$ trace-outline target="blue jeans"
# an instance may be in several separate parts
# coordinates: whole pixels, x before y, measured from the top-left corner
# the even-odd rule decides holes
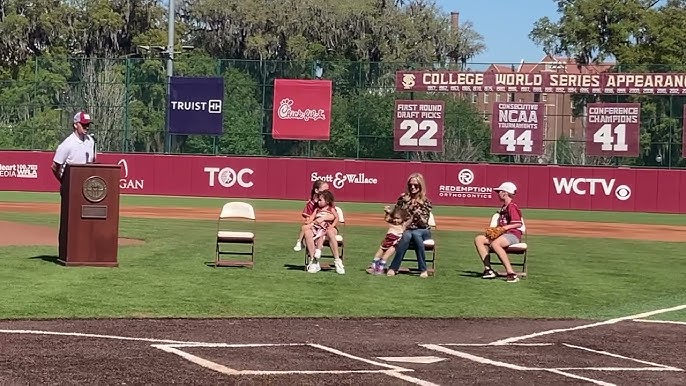
[[[425,251],[423,241],[431,237],[431,233],[429,229],[415,229],[413,230],[406,230],[403,234],[401,239],[396,246],[396,253],[389,268],[395,271],[399,269],[403,258],[409,247],[411,241],[413,241],[415,245],[419,271],[423,272],[427,270],[426,264]]]

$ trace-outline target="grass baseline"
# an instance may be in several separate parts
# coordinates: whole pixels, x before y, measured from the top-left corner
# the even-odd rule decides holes
[[[216,208],[218,214],[223,203],[230,201],[245,201],[251,203],[257,211],[262,210],[302,210],[306,199],[300,200],[284,200],[239,198],[187,197],[122,194],[121,199],[121,205],[126,206],[182,207],[201,208]],[[531,209],[523,207],[525,217],[530,219],[628,223],[666,225],[686,225],[686,216],[677,214],[627,212],[564,210],[540,209]],[[436,205],[434,211],[437,215],[448,216],[489,218],[498,206],[497,200],[493,198],[492,207],[477,207]],[[59,193],[0,191],[0,202],[38,202],[59,203]],[[346,212],[359,213],[378,213],[383,205],[392,203],[376,203],[338,202],[340,206],[345,208]]]
[[[407,275],[391,278],[370,276],[364,272],[383,235],[378,227],[347,226],[346,276],[324,271],[314,275],[303,272],[303,254],[291,249],[298,228],[292,224],[254,223],[257,236],[256,266],[253,270],[208,268],[204,263],[213,259],[215,222],[208,220],[178,220],[121,218],[121,237],[143,238],[147,244],[120,248],[120,268],[110,269],[85,267],[74,269],[61,267],[36,257],[56,254],[55,247],[0,247],[4,268],[0,273],[0,318],[107,317],[349,317],[521,317],[544,318],[609,318],[686,302],[686,284],[669,261],[683,249],[679,243],[652,243],[636,241],[568,238],[531,235],[530,240],[535,247],[530,256],[530,279],[514,284],[478,279],[481,268],[472,244],[473,233],[436,230],[435,235],[440,244],[437,276],[426,280]],[[0,219],[53,226],[57,227],[58,215],[0,213]],[[618,269],[629,262],[630,269]]]

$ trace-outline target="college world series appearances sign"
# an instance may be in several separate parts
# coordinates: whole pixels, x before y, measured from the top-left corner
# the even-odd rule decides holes
[[[170,96],[167,107],[169,113],[168,128],[169,134],[196,135],[221,135],[223,131],[223,113],[224,81],[223,77],[170,77]]]
[[[616,94],[625,95],[632,94],[655,95],[686,95],[686,73],[648,73],[644,74],[626,73],[594,73],[578,74],[556,73],[507,73],[485,72],[427,71],[396,71],[396,91],[421,91],[458,92],[511,92],[554,93],[573,94],[577,93],[590,94]]]
[[[394,128],[394,151],[414,151],[443,152],[444,145],[443,141],[444,131],[444,112],[445,106],[444,101],[436,100],[395,100]]]

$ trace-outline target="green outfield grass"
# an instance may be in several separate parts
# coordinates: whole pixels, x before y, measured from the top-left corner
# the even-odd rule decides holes
[[[426,279],[405,275],[392,278],[371,276],[363,272],[384,234],[381,228],[350,226],[346,228],[346,275],[338,275],[333,271],[308,274],[302,270],[303,254],[291,249],[298,232],[295,224],[254,223],[257,240],[257,264],[254,269],[214,268],[204,265],[214,258],[215,221],[121,218],[120,236],[146,239],[146,245],[120,247],[118,268],[64,267],[52,262],[57,247],[0,247],[0,318],[113,317],[362,316],[485,317],[610,318],[686,304],[686,285],[676,261],[682,255],[683,244],[673,243],[530,236],[530,278],[513,284],[474,277],[482,269],[471,243],[473,233],[435,231],[439,256],[437,276]],[[3,212],[0,219],[57,227],[58,216]],[[217,204],[217,200],[144,198],[124,197],[127,203],[177,205],[204,202]],[[673,315],[673,320],[686,320],[686,313]]]
[[[547,210],[522,208],[527,219],[584,221],[597,222],[613,222],[643,224],[681,225],[686,225],[686,216],[673,214],[587,211],[563,210]],[[222,204],[228,201],[235,200],[250,202],[255,208],[259,216],[259,210],[302,210],[305,201],[232,198],[163,197],[159,196],[121,195],[121,205],[142,206],[217,208],[217,214]],[[498,204],[495,199],[493,208],[483,207],[437,206],[433,209],[437,216],[454,216],[490,218]],[[59,203],[59,193],[10,192],[2,191],[0,195],[0,201],[17,202],[44,202]],[[369,213],[378,213],[382,205],[390,203],[360,203],[340,202],[339,206],[344,207],[346,212]]]

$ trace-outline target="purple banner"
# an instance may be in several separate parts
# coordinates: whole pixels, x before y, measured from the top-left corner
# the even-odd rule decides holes
[[[223,77],[170,77],[170,96],[167,108],[169,113],[168,130],[170,134],[197,135],[221,135],[223,131],[223,115],[224,81]]]

